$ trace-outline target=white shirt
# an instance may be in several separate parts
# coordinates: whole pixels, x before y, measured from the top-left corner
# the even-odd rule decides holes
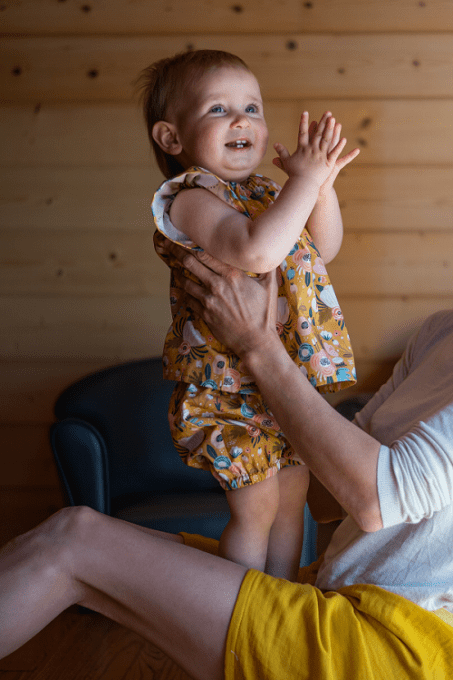
[[[433,314],[411,339],[391,378],[356,417],[356,424],[380,442],[377,478],[379,499],[384,528],[378,532],[366,533],[348,516],[335,532],[318,575],[316,586],[324,590],[333,590],[356,583],[371,583],[403,596],[428,610],[444,607],[453,613],[453,310]]]

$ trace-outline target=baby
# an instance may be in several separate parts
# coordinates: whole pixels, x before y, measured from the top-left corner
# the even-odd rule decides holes
[[[268,136],[259,84],[245,63],[235,55],[215,50],[198,50],[159,61],[142,72],[143,102],[148,132],[159,167],[167,179],[156,192],[152,206],[156,226],[155,247],[172,271],[170,287],[173,323],[166,337],[163,358],[165,378],[179,381],[170,402],[169,419],[174,444],[182,460],[189,466],[209,470],[225,490],[232,516],[220,539],[219,555],[249,567],[292,580],[296,580],[303,539],[303,517],[310,472],[288,442],[238,357],[213,337],[208,327],[193,313],[178,282],[177,262],[161,252],[165,237],[192,250],[203,249],[224,262],[240,268],[254,276],[277,269],[279,282],[277,329],[289,354],[320,392],[332,392],[355,383],[353,355],[343,317],[324,265],[335,257],[342,242],[342,222],[333,183],[339,171],[359,153],[357,149],[340,158],[347,139],[340,139],[341,127],[328,112],[310,126],[307,111],[301,117],[296,151],[291,155],[282,144],[273,145],[279,157],[272,161],[289,176],[283,188],[254,172],[266,153]]]

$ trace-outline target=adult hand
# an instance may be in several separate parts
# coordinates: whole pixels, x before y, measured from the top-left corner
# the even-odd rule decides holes
[[[276,335],[277,280],[275,271],[252,278],[240,270],[225,264],[203,251],[190,251],[166,239],[164,246],[164,252],[176,258],[183,268],[191,272],[199,280],[199,284],[187,278],[181,272],[177,272],[178,281],[187,294],[190,306],[196,314],[204,320],[218,339],[245,360],[247,353],[274,340]]]

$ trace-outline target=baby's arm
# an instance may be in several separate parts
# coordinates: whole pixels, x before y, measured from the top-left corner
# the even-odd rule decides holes
[[[343,225],[340,208],[335,190],[331,187],[328,191],[319,193],[318,199],[312,212],[307,221],[306,227],[310,234],[325,264],[331,262],[338,253],[342,244],[343,236]]]
[[[333,187],[334,182],[340,170],[361,152],[357,148],[336,161],[334,169],[329,177],[320,188],[318,199],[307,221],[306,227],[310,234],[325,264],[331,262],[339,251],[342,243],[343,235],[343,225],[341,213],[336,193]],[[335,123],[334,131],[329,150],[333,150],[340,140],[341,128],[341,123]],[[313,136],[317,129],[317,124],[314,120],[309,127],[309,135]],[[274,163],[281,168],[279,159],[274,159]]]
[[[335,123],[328,112],[323,116],[314,135],[309,136],[308,114],[304,113],[301,120],[297,149],[292,155],[281,145],[275,145],[282,167],[288,175],[288,179],[274,204],[254,221],[246,217],[204,189],[192,189],[178,194],[171,208],[170,216],[175,227],[187,235],[195,242],[211,254],[227,263],[249,271],[260,273],[272,270],[282,262],[301,233],[318,199],[320,188],[334,171],[337,160],[346,142],[343,138],[332,148]]]

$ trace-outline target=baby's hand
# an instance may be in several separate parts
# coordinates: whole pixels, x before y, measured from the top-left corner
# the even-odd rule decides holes
[[[279,144],[273,145],[280,157],[273,159],[273,163],[287,173],[289,177],[308,176],[312,177],[323,190],[329,190],[340,170],[359,153],[358,148],[340,159],[339,156],[347,141],[344,137],[340,139],[341,125],[335,121],[330,112],[325,112],[318,124],[313,121],[309,127],[308,112],[303,112],[299,128],[298,144],[295,152],[291,156],[283,145]]]
[[[355,158],[357,157],[360,152],[359,147],[349,152],[344,156],[338,158],[330,175],[320,188],[319,195],[326,195],[333,187],[334,182],[340,171],[343,168]],[[336,121],[330,146],[328,150],[330,151],[339,143],[342,125]],[[309,130],[309,134],[311,137],[316,133],[317,127],[316,120],[311,122]]]

